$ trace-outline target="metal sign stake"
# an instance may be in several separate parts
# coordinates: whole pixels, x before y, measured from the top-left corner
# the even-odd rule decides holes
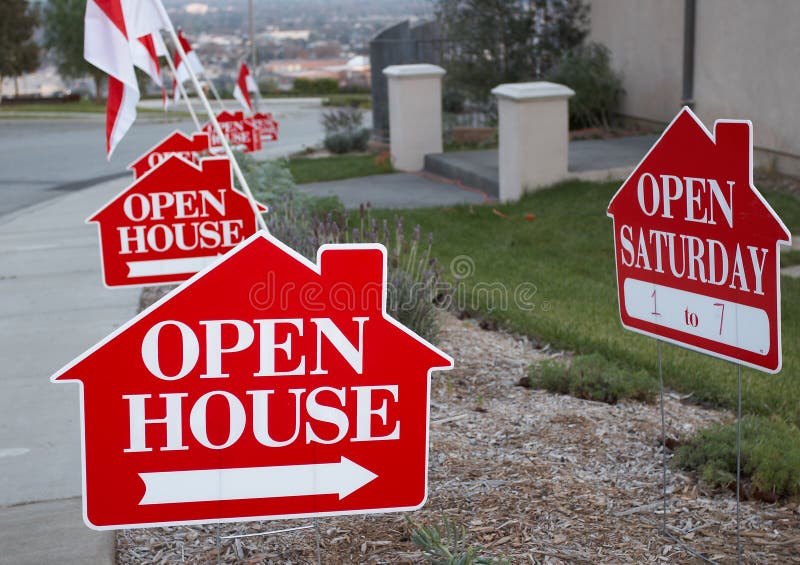
[[[319,523],[319,519],[314,517],[314,522],[316,542],[316,556],[318,565],[322,565],[321,556],[321,537]]]
[[[742,556],[741,534],[740,529],[741,525],[740,514],[741,469],[741,425],[742,417],[741,400],[742,396],[741,389],[741,364],[737,364],[737,449],[736,476],[736,536],[737,558],[737,564],[741,564]]]
[[[662,498],[663,502],[662,517],[662,533],[666,534],[667,530],[666,520],[667,514],[667,470],[666,447],[666,434],[665,415],[664,392],[662,364],[661,340],[657,339],[657,351],[658,369],[660,402],[661,424],[662,456]]]
[[[660,409],[661,421],[662,463],[662,498],[663,502],[661,528],[661,535],[670,540],[684,551],[706,563],[717,565],[717,563],[695,550],[667,530],[667,507],[668,499],[667,474],[666,433],[664,391],[661,343],[661,339],[656,339],[657,347],[657,358],[659,381]]]

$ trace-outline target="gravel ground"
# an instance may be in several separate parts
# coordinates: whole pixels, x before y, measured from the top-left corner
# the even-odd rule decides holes
[[[159,563],[216,563],[219,555],[220,563],[316,563],[336,564],[425,563],[424,554],[410,542],[410,520],[419,525],[441,525],[444,519],[465,528],[465,543],[478,549],[481,556],[517,563],[692,563],[699,562],[683,544],[719,563],[736,562],[735,499],[731,492],[707,492],[690,476],[669,470],[666,527],[671,537],[660,535],[663,513],[659,407],[631,402],[609,405],[518,387],[528,365],[543,358],[562,355],[502,332],[482,330],[476,320],[460,320],[444,315],[441,348],[456,358],[456,370],[434,374],[432,385],[429,498],[423,509],[413,513],[147,529],[124,530],[117,533],[117,559],[120,564]],[[750,501],[742,503],[742,539],[745,563],[800,563],[800,507],[797,502],[777,504]],[[732,415],[683,403],[677,394],[666,394],[667,436],[678,440],[702,427],[732,419]],[[221,539],[217,536],[255,534],[289,528],[304,529],[235,539]],[[157,295],[145,290],[143,304],[150,304]]]

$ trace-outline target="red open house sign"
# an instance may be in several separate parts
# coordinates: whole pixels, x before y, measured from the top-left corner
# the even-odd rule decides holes
[[[256,217],[247,197],[233,189],[230,162],[222,157],[202,159],[198,165],[172,154],[144,175],[85,221],[98,223],[104,284],[110,287],[161,284],[184,281],[219,258],[257,230]],[[259,205],[259,210],[266,211],[265,207]]]
[[[323,246],[314,264],[262,231],[252,236],[209,269],[197,275],[55,374],[52,382],[77,382],[81,384],[85,522],[96,529],[412,510],[426,501],[430,380],[431,370],[452,368],[453,360],[386,314],[386,249],[376,244]]]
[[[204,132],[195,133],[190,137],[177,130],[175,130],[152,148],[149,149],[140,157],[127,167],[134,172],[134,178],[138,179],[145,173],[171,156],[178,156],[198,165],[201,158],[209,153],[209,141],[208,134]]]
[[[274,120],[271,113],[256,113],[246,120],[254,125],[259,132],[262,138],[271,141],[277,141],[278,139],[279,127],[278,122]]]
[[[223,111],[215,117],[225,137],[229,142],[233,146],[240,149],[244,152],[253,152],[262,150],[262,143],[261,134],[254,124],[244,118],[243,112],[235,112]],[[202,131],[208,133],[212,148],[221,147],[222,143],[211,122],[208,122],[203,126]]]
[[[769,372],[776,373],[781,369],[780,292],[780,268],[779,245],[789,243],[792,235],[752,183],[752,124],[748,121],[718,120],[711,134],[688,108],[682,110],[611,200],[607,214],[613,218],[617,277],[621,321],[626,328]]]

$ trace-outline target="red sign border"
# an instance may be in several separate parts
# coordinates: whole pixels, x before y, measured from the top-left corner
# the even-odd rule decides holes
[[[776,266],[776,290],[775,297],[776,305],[777,365],[775,369],[755,364],[686,342],[668,337],[626,324],[623,318],[622,292],[618,270],[619,260],[614,229],[615,216],[607,211],[607,216],[612,219],[612,235],[615,263],[615,278],[617,285],[618,312],[621,324],[625,329],[720,359],[728,361],[771,374],[778,374],[782,368],[781,293],[780,276],[780,246],[791,244],[791,233],[778,215],[755,186],[753,176],[753,124],[751,120],[733,119],[719,119],[714,121],[714,129],[718,124],[733,123],[747,124],[749,132],[749,172],[748,187],[782,227],[790,236],[789,240],[777,240],[775,244],[777,257]],[[609,202],[613,202],[621,193],[654,150],[656,150],[669,131],[685,112],[693,119],[707,137],[716,145],[716,140],[714,135],[688,106],[684,106],[664,129],[658,138],[622,183]]]
[[[224,523],[354,515],[415,511],[425,505],[429,494],[428,485],[430,446],[430,409],[432,372],[438,370],[451,370],[454,365],[454,359],[386,313],[387,284],[387,249],[380,243],[345,244],[325,244],[318,249],[316,263],[309,260],[264,230],[259,230],[221,257],[219,261],[198,272],[175,289],[125,323],[50,376],[50,382],[56,384],[75,382],[79,385],[80,409],[82,506],[83,522],[91,529],[100,531],[137,528]],[[106,344],[121,335],[140,320],[169,300],[190,288],[193,283],[234,256],[256,238],[264,238],[318,275],[322,274],[320,266],[323,253],[330,250],[377,250],[381,252],[383,263],[381,289],[382,303],[381,312],[383,319],[449,361],[450,365],[446,367],[430,367],[427,372],[426,427],[424,472],[425,476],[423,497],[420,504],[410,507],[363,509],[358,510],[245,517],[146,523],[118,524],[107,526],[98,526],[91,523],[88,518],[86,470],[84,383],[78,379],[55,380],[92,355]]]

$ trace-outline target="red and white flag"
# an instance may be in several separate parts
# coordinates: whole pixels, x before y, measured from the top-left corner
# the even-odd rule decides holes
[[[131,45],[133,59],[134,65],[143,71],[159,86],[163,86],[159,57],[162,53],[158,52],[157,40],[163,44],[162,40],[154,34],[148,34],[137,38]]]
[[[178,86],[178,81],[182,84],[190,79],[189,67],[194,71],[195,75],[199,76],[204,74],[204,69],[197,55],[193,50],[188,40],[180,29],[177,33],[180,43],[186,55],[186,59],[182,58],[179,51],[175,49],[173,59],[176,73],[173,77],[173,100],[176,104],[180,98],[180,90]]]
[[[85,16],[84,54],[86,61],[108,74],[108,91],[106,121],[106,151],[109,158],[116,146],[135,120],[136,116],[136,108],[140,95],[134,70],[133,59],[121,0],[87,0]]]
[[[179,29],[177,35],[183,49],[187,56],[188,62],[195,74],[199,76],[205,74],[205,71],[197,55],[193,50],[190,43],[183,33],[181,29]],[[176,69],[181,70],[176,60]],[[187,73],[187,79],[188,77],[188,71]]]
[[[161,0],[122,0],[129,36],[137,38],[130,42],[134,65],[144,71],[156,84],[162,88],[162,97],[165,108],[167,99],[161,75],[159,56],[167,56],[167,50],[160,33],[161,29],[169,29],[170,25],[166,18],[166,13],[161,4]]]
[[[173,102],[178,103],[180,99],[180,89],[178,83],[184,84],[190,77],[188,69],[188,65],[183,62],[179,51],[175,50],[173,52],[173,60],[175,68],[175,73],[173,76],[172,88],[173,92]]]
[[[239,101],[246,110],[252,112],[253,110],[251,99],[249,93],[252,92],[257,92],[257,85],[252,77],[246,64],[242,63],[240,67],[239,74],[233,93],[234,98]]]
[[[109,158],[118,144],[135,120],[136,108],[140,95],[133,65],[139,66],[150,74],[153,64],[158,67],[157,55],[160,46],[156,44],[159,29],[168,27],[169,23],[164,18],[165,12],[159,0],[87,0],[85,16],[84,55],[85,59],[108,75],[108,87],[106,121],[106,151]],[[149,52],[147,44],[138,39],[152,34],[154,56]]]
[[[162,78],[159,57],[166,54],[166,48],[161,37],[156,33],[152,33],[137,38],[132,44],[132,52],[135,66],[144,71],[162,90],[162,99],[165,110],[167,106],[167,97]]]

